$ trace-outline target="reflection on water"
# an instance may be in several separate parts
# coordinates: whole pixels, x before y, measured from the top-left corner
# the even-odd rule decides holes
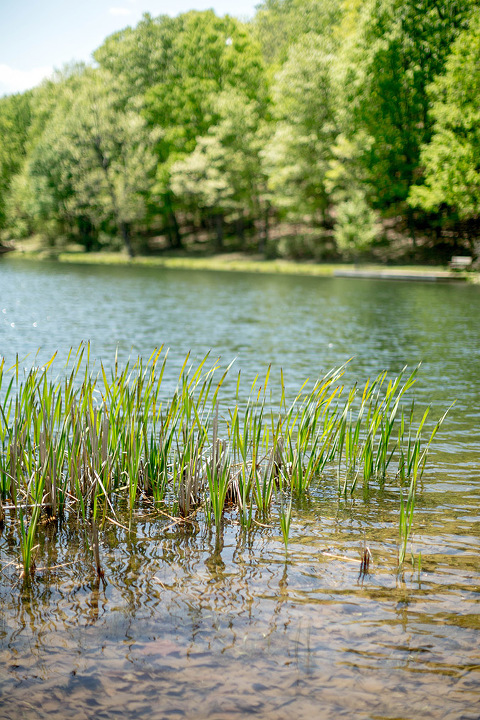
[[[73,517],[38,537],[37,575],[31,587],[22,589],[16,565],[20,553],[9,517],[0,538],[0,719],[59,717],[64,718],[220,718],[256,715],[262,718],[430,718],[478,720],[480,703],[480,484],[479,480],[480,288],[380,282],[163,271],[134,268],[77,268],[2,261],[0,265],[0,352],[8,361],[41,348],[40,362],[58,349],[62,358],[83,339],[91,339],[93,356],[111,364],[117,345],[121,356],[148,354],[160,343],[172,347],[171,383],[188,349],[198,358],[210,348],[227,364],[234,356],[244,375],[252,377],[272,362],[275,370],[283,367],[291,389],[354,356],[349,378],[360,378],[424,361],[418,389],[421,402],[432,402],[437,414],[457,399],[437,442],[418,499],[412,548],[414,556],[401,579],[396,574],[398,499],[394,493],[380,491],[354,503],[338,503],[327,485],[295,505],[287,563],[277,518],[245,535],[230,514],[220,539],[201,524],[174,525],[147,506],[140,509],[130,533],[109,522],[101,532],[101,550],[107,585],[96,584],[92,562]],[[359,558],[366,541],[374,559],[368,575],[359,580]]]
[[[295,508],[289,556],[285,559],[277,521],[245,534],[230,516],[220,540],[199,525],[165,528],[166,523],[146,507],[139,511],[131,534],[110,523],[102,534],[102,554],[107,580],[105,587],[94,582],[92,561],[82,556],[82,545],[76,542],[78,527],[67,524],[44,539],[37,565],[58,569],[40,571],[32,587],[22,592],[12,565],[4,570],[1,601],[3,610],[0,643],[2,717],[41,717],[53,714],[66,718],[111,717],[169,717],[222,718],[256,713],[263,718],[312,717],[415,717],[430,718],[477,717],[480,699],[479,596],[480,572],[473,566],[480,549],[480,537],[471,537],[467,551],[461,535],[449,535],[449,547],[458,559],[452,565],[433,529],[428,529],[428,509],[420,509],[422,567],[409,567],[402,579],[395,575],[395,549],[392,539],[394,503],[372,504],[354,511],[318,496]],[[371,573],[362,580],[358,577],[360,550],[366,536],[375,560]],[[3,560],[16,557],[3,537]]]
[[[210,350],[226,367],[233,359],[247,381],[273,364],[272,379],[278,378],[282,367],[288,388],[294,393],[308,377],[315,378],[353,358],[347,379],[362,381],[384,369],[397,373],[406,365],[423,364],[416,393],[422,402],[432,403],[438,417],[455,399],[456,403],[437,441],[439,465],[447,476],[461,462],[463,478],[478,480],[478,457],[480,453],[480,286],[390,282],[359,279],[268,276],[242,273],[176,271],[137,267],[63,266],[56,263],[21,262],[4,258],[0,262],[0,353],[10,362],[29,354],[24,364],[30,367],[40,346],[39,361],[46,361],[57,349],[61,360],[83,340],[91,340],[91,356],[111,367],[117,348],[120,360],[141,355],[148,358],[154,347],[162,345],[171,349],[167,377],[173,385],[188,350],[197,360]]]

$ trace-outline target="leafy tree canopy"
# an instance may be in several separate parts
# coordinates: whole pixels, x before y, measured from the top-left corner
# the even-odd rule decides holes
[[[478,4],[475,0],[369,0],[364,3],[351,2],[343,22],[347,41],[341,62],[345,67],[343,83],[344,93],[345,121],[352,135],[362,130],[372,137],[373,141],[364,155],[363,160],[376,191],[376,203],[380,208],[404,202],[417,175],[421,145],[430,139],[433,119],[429,112],[430,104],[427,87],[443,70],[452,42],[467,24],[471,8]]]
[[[410,202],[429,211],[438,210],[443,204],[453,207],[463,219],[480,217],[480,17],[473,14],[469,27],[459,35],[446,62],[446,72],[429,87],[429,94],[433,101],[432,114],[434,121],[434,130],[431,142],[423,146],[421,160],[425,170],[425,184],[412,188]]]
[[[4,226],[6,217],[6,203],[12,179],[21,168],[26,156],[26,145],[29,127],[32,119],[31,93],[27,93],[0,98],[0,229]]]

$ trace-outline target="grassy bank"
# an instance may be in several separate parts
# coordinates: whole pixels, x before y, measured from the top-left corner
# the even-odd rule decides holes
[[[130,259],[125,255],[112,253],[78,254],[63,253],[58,256],[59,261],[68,263],[101,264],[127,264],[174,269],[222,271],[231,272],[250,272],[272,274],[286,274],[332,276],[336,266],[332,264],[321,265],[312,263],[299,263],[283,260],[267,260],[238,253],[226,254],[220,254],[202,257],[174,256],[157,257],[141,256]]]
[[[91,265],[128,265],[172,269],[232,272],[241,272],[306,276],[333,277],[337,271],[364,272],[381,275],[386,269],[391,276],[400,275],[414,279],[422,276],[441,279],[456,278],[480,282],[480,273],[452,272],[444,266],[403,265],[389,266],[377,264],[323,263],[292,261],[282,259],[266,260],[261,257],[238,253],[233,253],[199,256],[172,255],[152,256],[138,256],[132,259],[124,252],[106,252],[90,253],[65,251],[58,253],[25,249],[12,252],[7,255],[11,258],[30,260],[55,260],[61,263]]]
[[[191,256],[179,254],[156,256],[137,256],[132,259],[124,252],[94,252],[90,253],[65,251],[60,253],[25,249],[9,253],[8,257],[14,259],[39,260],[56,260],[63,263],[72,264],[97,265],[128,265],[174,269],[222,271],[231,272],[249,272],[273,274],[332,276],[337,265],[333,264],[316,264],[312,262],[298,262],[283,260],[266,260],[259,256],[253,256],[241,253],[228,253],[200,256]],[[354,267],[352,264],[344,267]]]

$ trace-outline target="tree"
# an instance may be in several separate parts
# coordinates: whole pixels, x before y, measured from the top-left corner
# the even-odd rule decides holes
[[[305,35],[309,33],[315,33],[330,41],[334,39],[336,27],[340,21],[343,13],[342,3],[337,0],[266,0],[258,6],[253,23],[254,32],[260,44],[266,62],[275,66],[283,64],[287,60],[289,48],[300,40]]]
[[[368,250],[379,235],[380,229],[378,214],[371,206],[370,200],[371,188],[362,165],[358,161],[369,142],[371,138],[360,132],[351,140],[342,134],[338,135],[332,149],[332,156],[326,176],[326,188],[334,205],[335,218],[334,237],[337,247],[343,255],[356,257],[358,253]]]
[[[285,210],[292,217],[308,218],[312,221],[326,223],[330,201],[325,182],[334,143],[338,130],[336,122],[335,97],[332,81],[332,70],[334,59],[330,45],[317,35],[310,33],[302,38],[297,44],[290,48],[288,59],[277,76],[273,91],[275,115],[278,121],[275,133],[265,149],[264,158],[274,203]]]
[[[72,99],[81,89],[84,77],[87,70],[86,64],[82,62],[66,63],[61,70],[56,70],[50,78],[46,79],[38,86],[30,91],[31,97],[31,123],[29,127],[27,143],[27,155],[30,153],[40,139],[53,114],[61,112],[60,107],[67,113],[71,105]]]
[[[217,100],[222,93],[232,90],[239,92],[248,102],[254,100],[263,114],[267,106],[267,89],[260,49],[246,25],[228,16],[219,19],[212,11],[200,12],[193,11],[178,17],[179,27],[172,46],[171,63],[161,81],[146,93],[145,115],[151,127],[161,127],[163,136],[157,145],[159,161],[156,190],[166,211],[167,225],[177,227],[175,212],[178,202],[171,183],[171,168],[178,162],[182,161],[195,150],[198,138],[206,137],[210,129],[221,120]],[[180,244],[178,233],[172,232],[176,245]]]
[[[29,172],[43,204],[38,210],[38,215],[43,218],[54,217],[67,224],[74,220],[82,227],[86,222],[97,229],[101,224],[114,225],[122,237],[128,253],[133,255],[130,231],[132,223],[145,217],[145,198],[152,184],[156,162],[152,149],[156,138],[148,131],[139,106],[135,104],[125,106],[122,94],[111,75],[103,71],[91,71],[85,74],[81,89],[72,98],[68,111],[62,106],[53,115],[31,157]]]
[[[411,188],[410,203],[429,211],[437,211],[443,205],[451,206],[461,219],[471,219],[480,218],[480,75],[480,19],[478,15],[472,15],[469,27],[459,35],[446,62],[446,71],[430,87],[434,124],[432,140],[422,148],[421,160],[425,176],[424,184]]]
[[[44,169],[50,164],[53,176],[49,184],[45,178],[32,185],[31,160],[36,148],[53,116],[61,117],[69,112],[73,98],[79,90],[86,68],[84,64],[76,63],[64,67],[61,71],[56,71],[52,78],[44,81],[41,85],[22,95],[6,98],[9,102],[15,99],[22,103],[28,103],[28,122],[21,123],[17,116],[14,129],[5,132],[5,136],[0,153],[11,146],[12,139],[18,136],[18,132],[22,129],[23,137],[21,146],[15,145],[10,153],[13,163],[14,173],[4,196],[5,222],[9,234],[15,237],[24,237],[37,230],[41,230],[52,237],[57,233],[62,233],[69,224],[67,216],[58,211],[61,204],[61,192],[56,176],[61,166],[61,161],[57,164],[55,154],[49,156],[47,148]],[[62,133],[61,122],[58,132]]]
[[[365,3],[349,0],[340,33],[344,33],[339,66],[344,68],[343,86],[344,90],[344,132],[351,138],[361,130],[372,138],[361,159],[374,191],[373,200],[376,207],[383,209],[393,206],[396,212],[405,210],[410,187],[417,181],[419,171],[420,147],[430,139],[433,119],[430,113],[430,100],[426,87],[442,72],[452,43],[467,23],[471,8],[478,5],[477,0],[373,0]]]
[[[172,74],[174,66],[173,60],[175,39],[182,28],[183,21],[181,15],[174,19],[164,15],[154,19],[147,12],[135,28],[128,27],[108,37],[104,42],[94,53],[94,57],[100,67],[121,81],[126,93],[130,95],[143,96],[150,88],[163,82]]]
[[[182,155],[194,149],[197,137],[205,135],[209,127],[217,122],[218,116],[215,112],[215,98],[219,93],[232,88],[244,94],[246,98],[266,103],[266,81],[259,47],[252,38],[246,25],[228,16],[219,19],[212,11],[200,12],[192,11],[178,17],[180,25],[172,47],[170,66],[158,83],[146,93],[146,116],[151,123],[164,129],[161,148],[164,160],[172,153]]]
[[[25,160],[28,132],[32,117],[31,100],[31,93],[25,93],[8,96],[0,99],[0,230],[5,226],[7,205],[12,181],[14,177],[20,170]]]
[[[218,250],[223,246],[223,219],[226,214],[235,214],[242,222],[244,215],[258,216],[261,212],[262,198],[265,192],[265,178],[262,172],[260,153],[263,142],[263,127],[257,104],[235,90],[227,90],[218,96],[214,105],[215,115],[219,118],[217,124],[210,127],[205,135],[197,139],[196,147],[190,154],[176,161],[171,168],[171,186],[177,200],[189,208],[198,208],[208,216],[213,217],[216,230]]]

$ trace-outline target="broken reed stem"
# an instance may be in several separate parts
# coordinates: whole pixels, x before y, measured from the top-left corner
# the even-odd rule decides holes
[[[365,546],[362,554],[359,574],[359,578],[363,578],[369,573],[370,563],[372,559],[372,555],[370,549]]]

